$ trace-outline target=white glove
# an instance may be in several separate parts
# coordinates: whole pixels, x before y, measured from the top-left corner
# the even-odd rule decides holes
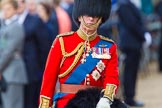
[[[149,47],[150,46],[152,42],[152,38],[150,33],[148,32],[147,31],[144,35],[145,39],[144,45],[145,47]]]
[[[107,98],[102,97],[97,104],[96,108],[110,108],[110,100]]]

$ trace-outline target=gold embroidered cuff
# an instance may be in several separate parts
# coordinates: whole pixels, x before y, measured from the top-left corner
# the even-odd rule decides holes
[[[41,96],[40,99],[40,103],[39,108],[50,108],[50,98],[45,96]]]
[[[102,97],[105,97],[109,99],[111,100],[109,101],[113,101],[115,93],[115,89],[116,91],[117,86],[113,84],[108,84],[107,83],[106,88],[104,92],[104,96]]]

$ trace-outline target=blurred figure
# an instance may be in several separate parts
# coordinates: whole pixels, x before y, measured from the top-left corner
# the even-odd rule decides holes
[[[35,15],[36,13],[37,4],[37,0],[26,0],[27,4],[27,7],[29,11],[29,13]]]
[[[1,93],[0,94],[0,108],[2,108],[2,104]]]
[[[117,42],[118,31],[117,30],[118,18],[116,14],[117,7],[116,9],[117,5],[116,7],[117,2],[116,4],[117,1],[116,0],[112,0],[112,5],[111,14],[109,20],[108,20],[103,24],[102,24],[98,30],[98,34],[99,33],[104,36],[108,36],[108,38],[110,38]]]
[[[162,74],[162,26],[161,29],[161,37],[159,47],[159,52],[158,50],[159,56],[159,60],[158,58],[159,66],[159,72],[161,72]],[[155,6],[155,11],[159,16],[161,20],[161,26],[162,24],[162,0],[158,1],[160,2]]]
[[[147,27],[147,28],[149,31],[152,37],[152,43],[150,47],[150,60],[153,61],[158,61],[159,59],[158,60],[159,56],[159,50],[158,52],[159,48],[159,45],[161,41],[162,30],[161,32],[162,28],[162,25],[160,19],[160,17],[155,13],[150,15],[147,17],[147,23],[146,21]]]
[[[54,34],[58,34],[57,35],[53,35],[53,38],[55,38],[59,33],[59,24],[56,12],[55,8],[53,6],[53,2],[51,3],[52,5],[52,10],[50,19],[50,23],[51,21],[54,26],[54,30],[52,31],[56,33]]]
[[[57,25],[57,20],[52,19],[52,9],[48,3],[46,2],[42,2],[38,3],[37,9],[37,13],[40,18],[42,19],[45,24],[47,28],[49,33],[50,33],[50,37],[51,45],[53,41],[58,34],[58,28],[57,30],[58,23]]]
[[[61,3],[60,4],[63,9],[67,12],[70,18],[72,26],[71,25],[72,28],[71,29],[72,31],[76,31],[78,28],[73,20],[72,15],[74,3],[74,0],[61,0]]]
[[[1,95],[1,91],[0,93],[0,108],[2,107],[2,102]],[[0,31],[1,29],[1,10],[0,11]],[[0,76],[0,92],[1,90],[1,81],[2,79],[0,74]],[[0,8],[1,9],[1,5]],[[1,38],[1,34],[0,36]]]
[[[71,21],[69,16],[65,10],[60,6],[60,0],[53,0],[54,9],[55,9],[58,22],[59,28],[59,34],[62,33],[68,32],[71,31]]]
[[[48,22],[51,15],[51,9],[49,4],[45,2],[40,2],[39,4],[38,2],[37,9],[37,13],[39,16],[43,21],[44,22]]]
[[[24,35],[23,27],[17,22],[17,17],[16,12],[18,7],[17,2],[16,2],[12,0],[3,0],[1,3],[2,8],[3,16],[4,23],[0,30],[0,73],[4,78],[6,82],[7,86],[6,90],[2,92],[1,93],[2,102],[3,108],[13,108],[14,105],[14,108],[24,108],[24,85],[27,83],[26,72],[23,60],[21,56],[23,43]]]
[[[51,45],[50,38],[48,31],[41,19],[38,16],[29,14],[29,11],[26,6],[26,1],[24,0],[17,0],[19,8],[18,7],[19,19],[19,23],[23,25],[25,32],[25,40],[23,50],[23,58],[25,62],[26,69],[27,71],[28,83],[25,88],[25,108],[38,108],[38,100],[40,89],[41,81],[44,68],[46,59]]]
[[[146,32],[140,12],[134,4],[129,0],[118,0],[118,3],[119,7],[117,12],[119,17],[120,22],[119,29],[119,33],[120,39],[119,46],[122,52],[123,53],[124,53],[126,57],[124,61],[123,79],[124,93],[124,98],[126,103],[131,106],[139,107],[143,107],[144,105],[144,103],[142,102],[136,101],[134,97],[135,97],[136,93],[136,87],[137,77],[139,66],[141,55],[141,51],[143,46],[149,46],[151,43],[151,37],[149,33],[147,32]]]
[[[1,9],[1,4],[0,6],[0,30],[1,28],[1,19],[2,15],[1,14],[2,14]],[[2,107],[2,101],[1,96],[1,92],[0,93],[0,108]],[[2,79],[3,78],[0,78],[0,84]],[[0,36],[1,36],[1,35],[0,34]],[[1,86],[1,83],[0,85]],[[0,89],[1,91],[1,88]]]

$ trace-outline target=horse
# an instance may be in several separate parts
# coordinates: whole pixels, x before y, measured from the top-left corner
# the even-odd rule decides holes
[[[66,108],[96,108],[96,106],[101,97],[103,96],[102,89],[95,87],[91,88],[90,88],[79,90],[73,98],[69,100],[69,101],[65,107]],[[115,98],[111,105],[111,108],[129,108],[126,104],[119,99]]]

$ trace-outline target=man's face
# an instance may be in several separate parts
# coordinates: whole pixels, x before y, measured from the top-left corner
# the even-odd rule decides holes
[[[28,0],[26,3],[26,5],[28,9],[31,14],[35,14],[36,13],[36,9],[37,5],[36,0]]]
[[[46,18],[44,17],[48,16],[46,10],[45,12],[45,8],[42,4],[38,4],[37,7],[37,12],[40,18]]]
[[[18,14],[22,14],[24,11],[26,7],[25,0],[17,0],[18,4]]]
[[[93,17],[85,15],[78,18],[78,19],[80,23],[80,27],[84,28],[85,24],[88,28],[89,27],[90,30],[97,30],[97,29],[99,25],[100,24],[97,24],[100,18],[98,17]]]
[[[2,6],[2,11],[3,17],[4,19],[8,19],[12,17],[12,16],[16,14],[16,9],[9,3],[5,4]]]

